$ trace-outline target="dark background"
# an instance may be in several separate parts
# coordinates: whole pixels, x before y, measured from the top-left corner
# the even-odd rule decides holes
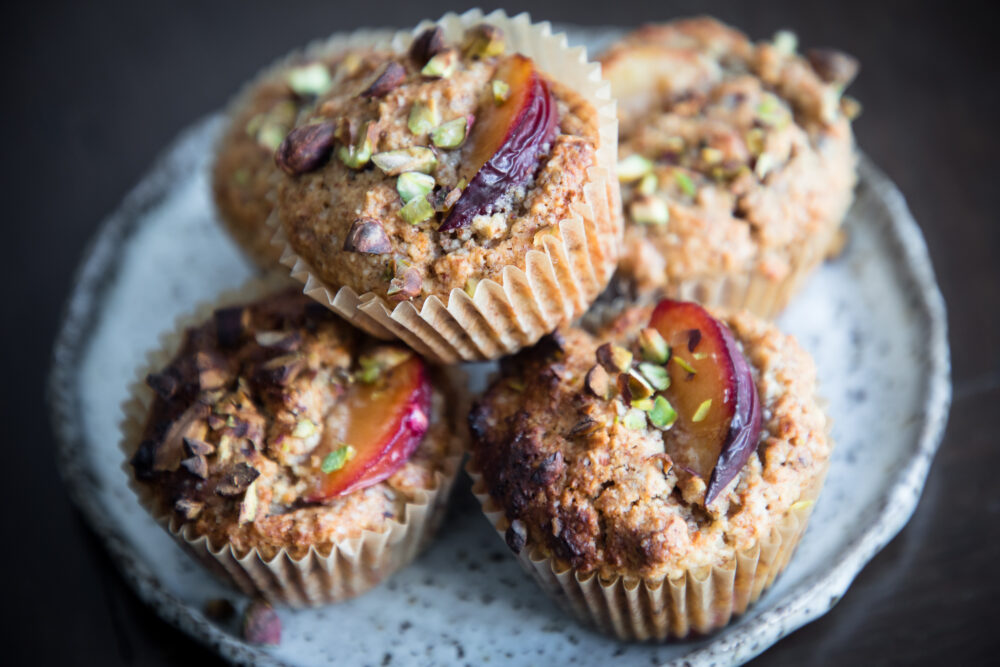
[[[0,491],[4,511],[2,628],[4,662],[46,664],[154,665],[215,660],[205,649],[161,621],[134,596],[69,501],[54,468],[54,444],[43,399],[45,374],[60,312],[87,239],[171,139],[188,124],[223,105],[240,83],[266,62],[313,37],[366,25],[409,25],[459,5],[418,0],[383,2],[170,2],[145,0],[138,2],[19,3],[6,6],[0,60],[4,65],[0,166],[7,254],[2,264],[4,473]],[[856,128],[859,143],[902,189],[926,237],[949,311],[955,396],[949,427],[918,509],[908,526],[860,575],[841,602],[826,616],[789,636],[754,662],[761,665],[974,664],[994,661],[1000,646],[996,607],[1000,592],[1000,489],[995,472],[1000,458],[994,423],[1000,397],[1000,232],[997,212],[1000,92],[994,22],[973,4],[854,1],[830,2],[658,2],[578,0],[564,3],[506,2],[509,13],[530,9],[535,19],[630,26],[699,12],[712,13],[763,39],[782,26],[795,29],[803,46],[835,45],[860,57],[864,68],[852,91],[865,105]]]

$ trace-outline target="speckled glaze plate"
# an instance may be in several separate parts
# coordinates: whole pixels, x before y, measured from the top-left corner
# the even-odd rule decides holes
[[[240,608],[246,601],[201,570],[139,507],[122,474],[117,429],[127,385],[147,350],[181,313],[250,277],[251,270],[214,222],[206,168],[221,119],[213,115],[184,132],[102,227],[80,267],[54,353],[50,395],[62,474],[74,498],[139,596],[170,622],[234,662],[252,664],[478,664],[482,663],[603,665],[615,657],[628,663],[705,666],[739,664],[833,607],[862,567],[899,532],[914,510],[945,423],[951,395],[944,306],[921,234],[897,188],[872,164],[863,158],[856,202],[846,224],[851,238],[844,254],[818,271],[779,322],[815,356],[838,443],[825,489],[798,552],[785,573],[748,613],[712,637],[667,645],[622,644],[582,629],[550,603],[521,570],[479,511],[464,482],[459,484],[442,535],[417,562],[368,594],[353,601],[312,611],[280,611],[285,631],[279,647],[260,648],[240,641],[235,621],[217,625],[201,612],[206,599],[226,596]],[[587,32],[569,29],[570,40],[597,49],[617,31]],[[472,368],[473,383],[480,387],[488,364]]]

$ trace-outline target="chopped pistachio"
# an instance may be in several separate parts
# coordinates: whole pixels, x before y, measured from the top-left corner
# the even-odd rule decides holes
[[[797,36],[794,32],[787,30],[780,30],[774,34],[773,43],[774,48],[783,54],[790,55],[796,52],[798,44]]]
[[[683,358],[676,355],[671,356],[671,360],[678,364],[684,370],[691,374],[696,374],[697,372],[689,362]]]
[[[323,63],[317,62],[290,69],[285,76],[290,87],[296,94],[304,96],[308,95],[319,96],[327,92],[333,83],[328,69]]]
[[[754,168],[755,175],[760,179],[764,179],[767,175],[776,165],[776,159],[769,153],[762,153],[757,158]]]
[[[345,165],[352,169],[360,169],[365,166],[372,157],[372,153],[373,147],[369,131],[371,127],[371,123],[366,123],[362,127],[358,137],[354,144],[350,146],[341,146],[338,150],[338,157]]]
[[[646,426],[646,414],[643,410],[635,408],[630,408],[623,418],[623,423],[625,427],[634,430],[640,430]]]
[[[354,447],[350,445],[343,445],[326,455],[323,460],[320,467],[322,472],[328,474],[339,470],[356,455],[356,451]]]
[[[638,154],[633,154],[619,161],[617,167],[617,174],[620,182],[631,182],[636,181],[652,171],[653,167],[653,163],[648,159]]]
[[[703,352],[699,352],[692,355],[695,360],[702,360],[706,358],[707,358],[708,354],[709,353]]]
[[[256,486],[256,480],[254,480],[247,488],[243,499],[240,504],[238,519],[238,523],[241,525],[252,522],[256,517],[258,510],[258,500]]]
[[[629,210],[629,214],[632,220],[638,224],[659,225],[665,224],[669,222],[670,214],[668,205],[663,199],[650,195],[639,197],[630,204]]]
[[[639,342],[643,358],[647,361],[663,364],[667,363],[670,357],[670,347],[656,328],[644,328],[639,335]]]
[[[674,177],[678,185],[686,195],[693,197],[697,194],[697,189],[689,175],[682,171],[678,170],[674,172]]]
[[[373,384],[381,375],[382,371],[382,367],[372,359],[367,357],[362,357],[359,361],[360,368],[355,374],[355,379],[360,382],[366,384]]]
[[[643,195],[653,195],[657,191],[658,185],[658,177],[653,173],[646,173],[640,180],[637,186],[637,191]]]
[[[431,132],[431,141],[435,146],[448,149],[457,148],[465,141],[468,127],[468,121],[464,116],[444,123],[440,125]]]
[[[361,56],[355,52],[350,52],[343,58],[338,66],[338,71],[343,72],[345,76],[352,76],[357,73],[363,63]]]
[[[612,394],[612,385],[610,376],[603,366],[596,364],[587,373],[585,377],[585,387],[591,394],[598,398],[606,400],[610,398]]]
[[[601,366],[609,373],[622,373],[627,371],[631,365],[633,356],[631,352],[623,347],[608,343],[604,343],[596,350],[596,357]]]
[[[436,165],[436,158],[432,150],[426,147],[417,146],[407,148],[381,152],[371,156],[372,162],[387,175],[391,176],[398,175],[404,172],[413,172],[430,173]]]
[[[815,500],[801,500],[796,502],[791,505],[790,509],[795,510],[799,510],[808,508],[815,504]]]
[[[719,149],[711,147],[704,147],[701,152],[701,158],[706,164],[713,165],[722,162],[724,156],[723,152]]]
[[[473,27],[466,32],[464,50],[467,55],[478,58],[485,58],[503,54],[505,50],[505,44],[503,31],[495,26],[485,23]]]
[[[760,128],[752,128],[746,132],[745,138],[745,142],[749,151],[755,156],[759,155],[764,151],[765,143],[764,131]]]
[[[664,390],[668,388],[670,384],[670,379],[669,374],[665,367],[661,365],[649,362],[640,362],[638,366],[639,373],[643,376],[650,386],[656,390]]]
[[[470,297],[474,297],[476,289],[479,283],[479,279],[473,278],[469,278],[466,283],[465,287],[465,291]]]
[[[785,124],[789,119],[788,112],[782,104],[778,97],[771,93],[764,93],[755,111],[757,117],[762,123],[773,126],[780,126]]]
[[[692,422],[697,423],[703,421],[707,416],[712,404],[712,399],[707,399],[698,406],[692,418]]]
[[[633,408],[641,410],[645,412],[649,412],[654,407],[654,402],[652,398],[646,397],[647,398],[637,399],[631,401],[631,405]]]
[[[657,396],[654,400],[653,408],[649,412],[649,418],[651,423],[656,427],[660,429],[668,429],[675,423],[678,415],[668,400],[662,396]]]
[[[492,90],[495,103],[499,106],[509,98],[509,84],[503,81],[494,79],[491,83]]]
[[[270,151],[275,151],[281,145],[288,133],[288,129],[286,126],[271,122],[265,122],[260,128],[256,136],[258,144]]]
[[[406,221],[411,224],[417,224],[425,221],[434,216],[435,212],[433,205],[424,197],[416,197],[404,205],[400,210],[400,216]]]
[[[433,56],[421,70],[422,76],[437,78],[449,78],[454,72],[458,63],[458,52],[453,49],[446,49]]]
[[[317,430],[316,426],[310,419],[301,419],[296,424],[292,432],[292,436],[299,438],[306,438],[315,434]]]
[[[425,197],[433,190],[435,183],[434,178],[430,175],[418,172],[403,172],[397,179],[396,187],[397,191],[404,203],[408,203],[413,199],[419,197]]]
[[[620,393],[628,400],[634,400],[646,398],[653,394],[654,390],[638,372],[630,369],[627,373],[623,373],[618,376],[618,385]]]
[[[428,103],[418,101],[413,104],[410,111],[408,119],[408,130],[415,135],[420,135],[427,134],[440,123],[440,118],[435,101],[432,100]]]

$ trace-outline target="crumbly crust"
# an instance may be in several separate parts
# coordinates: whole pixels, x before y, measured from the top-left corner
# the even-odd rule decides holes
[[[558,222],[572,215],[573,207],[581,202],[588,168],[596,163],[597,112],[573,91],[546,78],[558,105],[559,129],[532,182],[509,192],[496,214],[477,216],[470,226],[453,231],[437,232],[443,213],[418,224],[410,224],[399,215],[403,203],[395,188],[396,179],[369,165],[361,170],[351,169],[335,156],[320,170],[282,178],[277,190],[277,212],[291,248],[310,264],[315,274],[331,287],[347,286],[359,293],[372,292],[392,302],[407,299],[419,307],[430,294],[446,299],[453,288],[472,290],[480,279],[500,280],[503,267],[511,265],[524,269],[526,252],[540,247],[543,234],[559,235]],[[440,80],[420,76],[420,66],[404,54],[380,53],[353,77],[345,79],[321,101],[315,117],[337,120],[348,134],[371,120],[374,153],[417,146],[432,147],[438,163],[431,173],[442,197],[460,185],[471,145],[449,150],[435,148],[427,134],[414,135],[408,128],[408,116],[415,102],[435,104],[443,122],[475,114],[485,105],[494,105],[491,83],[499,58],[462,58],[453,74]],[[344,241],[354,221],[362,217],[379,221],[392,247],[383,255],[344,251]],[[405,67],[404,81],[381,97],[369,99],[358,96],[391,61]],[[411,269],[417,272],[417,293],[391,289]]]
[[[850,80],[824,80],[805,58],[771,42],[751,43],[744,35],[712,19],[698,18],[642,28],[625,37],[600,58],[619,101],[621,160],[638,155],[654,161],[655,187],[648,182],[641,192],[639,179],[623,182],[622,195],[627,219],[621,275],[641,293],[678,286],[681,282],[752,272],[776,282],[788,277],[811,240],[829,244],[850,203],[856,178],[852,131],[839,94]],[[666,208],[669,215],[649,215],[651,203]],[[656,81],[640,86],[635,71]]]
[[[447,457],[455,455],[451,433],[453,413],[443,390],[444,378],[433,374],[430,425],[415,453],[390,477],[371,486],[322,502],[310,502],[323,438],[336,437],[345,386],[354,381],[360,357],[390,358],[413,354],[401,347],[372,341],[293,288],[240,308],[229,310],[226,326],[220,326],[220,310],[214,319],[187,331],[181,349],[168,366],[150,376],[147,382],[157,393],[132,463],[136,480],[153,491],[156,514],[170,514],[216,545],[230,544],[239,555],[256,548],[266,559],[283,550],[298,558],[313,548],[326,554],[335,543],[371,531],[384,531],[388,520],[404,521],[405,506],[422,492],[435,489],[435,474],[444,470]],[[220,331],[237,331],[235,341],[220,340]],[[207,451],[196,453],[184,437]]]
[[[594,397],[584,389],[585,375],[593,367],[597,346],[608,340],[635,349],[637,332],[648,324],[651,308],[631,308],[594,335],[577,328],[560,332],[504,363],[502,374],[476,404],[470,416],[474,462],[481,471],[488,491],[510,521],[522,522],[529,544],[547,555],[584,573],[594,571],[607,579],[616,576],[675,577],[692,568],[728,563],[737,553],[765,537],[782,516],[823,475],[832,446],[826,432],[827,420],[816,402],[814,363],[796,342],[769,324],[746,313],[725,317],[752,369],[763,408],[763,426],[759,447],[735,479],[708,507],[704,507],[705,481],[672,465],[663,443],[672,434],[651,427],[627,428],[617,416],[613,402]],[[582,430],[577,425],[589,419],[598,424]]]

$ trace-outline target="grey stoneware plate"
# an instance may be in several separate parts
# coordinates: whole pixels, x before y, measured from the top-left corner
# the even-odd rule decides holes
[[[61,471],[73,497],[136,593],[166,620],[234,662],[263,665],[479,664],[483,663],[603,665],[618,657],[625,663],[704,666],[740,664],[833,607],[863,566],[901,530],[915,508],[946,420],[951,394],[944,304],[933,275],[924,241],[898,190],[870,161],[862,158],[856,202],[846,223],[850,241],[843,255],[822,267],[779,320],[816,358],[837,444],[826,485],[803,541],[786,572],[747,614],[708,638],[663,645],[620,643],[583,629],[559,611],[522,572],[470,497],[467,483],[459,484],[441,536],[416,562],[365,596],[339,605],[307,611],[280,610],[284,637],[279,647],[256,647],[240,641],[236,620],[217,625],[201,612],[207,599],[226,597],[240,610],[247,601],[200,569],[141,509],[126,484],[118,442],[118,425],[127,387],[147,351],[180,314],[249,278],[252,271],[214,222],[207,167],[222,120],[216,114],[184,132],[101,227],[78,272],[54,354],[49,390]],[[569,29],[571,40],[597,50],[615,31],[587,32]],[[473,385],[481,386],[488,364],[473,368]]]

